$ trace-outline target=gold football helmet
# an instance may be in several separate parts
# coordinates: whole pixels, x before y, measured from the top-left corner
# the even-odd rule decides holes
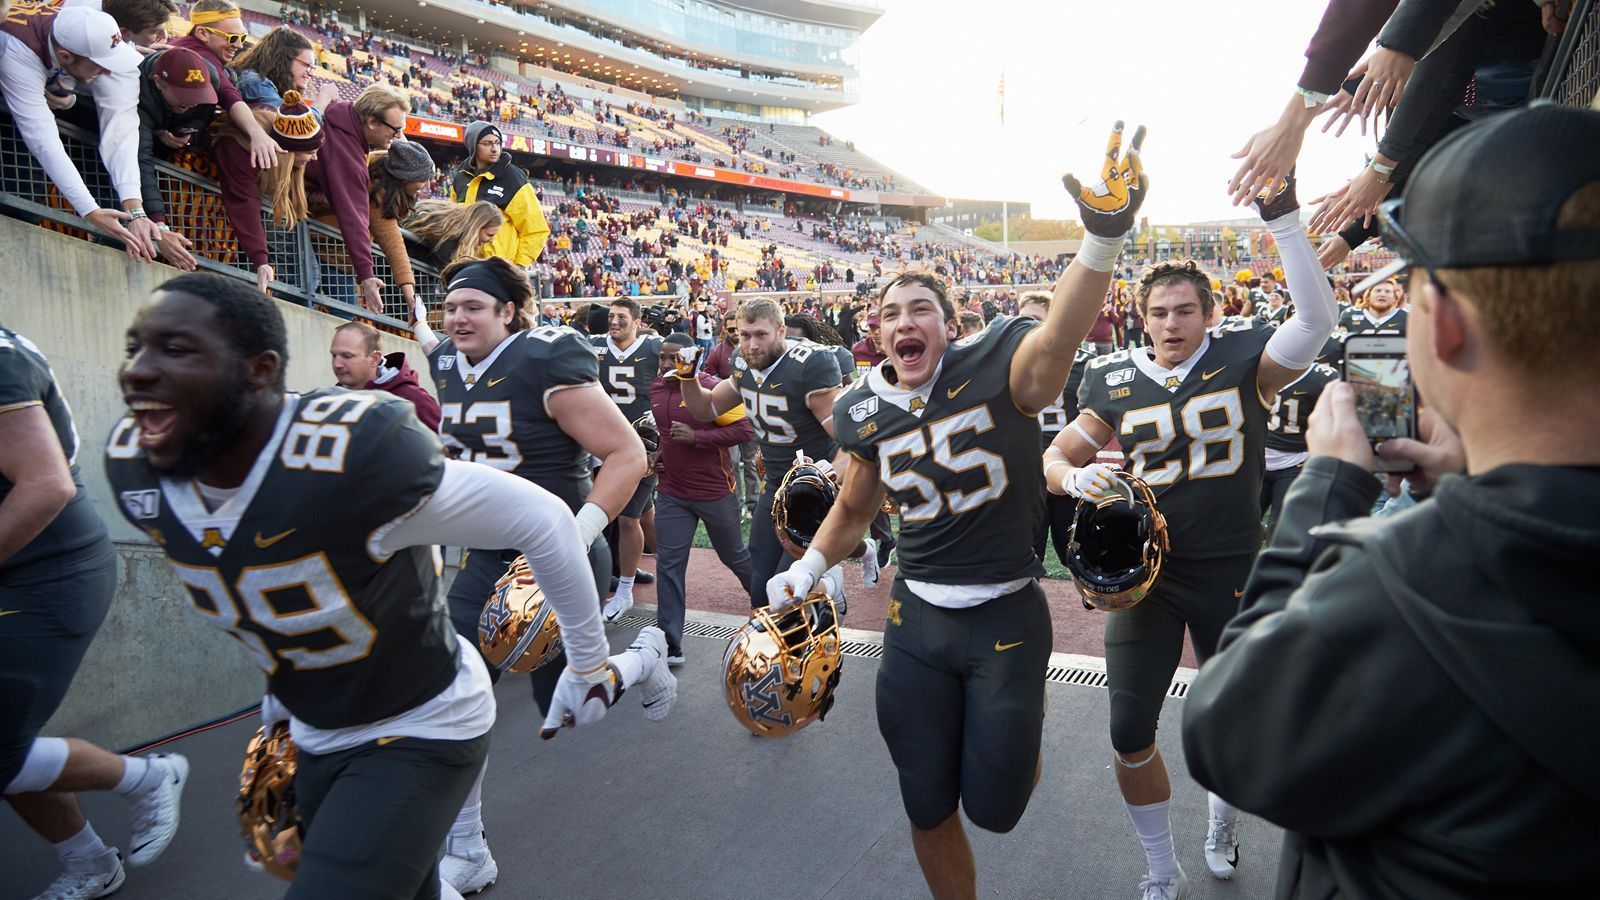
[[[296,748],[286,723],[278,723],[270,729],[259,728],[248,745],[241,774],[237,809],[241,833],[251,860],[259,863],[266,872],[284,880],[292,880],[299,862],[301,843],[299,812],[294,793],[293,780],[296,767]]]
[[[646,412],[631,423],[632,428],[639,437],[648,453],[653,453],[658,450],[661,436],[653,412]]]
[[[525,558],[519,555],[498,581],[481,614],[478,629],[479,645],[488,663],[503,672],[532,672],[558,656],[562,648],[559,628],[554,611],[537,585],[519,583],[532,575]]]
[[[767,606],[755,610],[749,622],[735,635],[724,655],[724,695],[736,719],[757,737],[783,737],[825,717],[833,703],[833,693],[839,682],[842,662],[837,613],[832,599],[821,590],[812,592],[803,603],[775,615]]]
[[[1086,608],[1112,612],[1131,608],[1143,599],[1159,577],[1164,553],[1170,550],[1165,519],[1157,509],[1154,495],[1145,480],[1119,469],[1113,484],[1119,496],[1097,503],[1084,499],[1078,500],[1068,542],[1067,565]]]
[[[785,474],[773,496],[772,513],[775,528],[780,545],[794,558],[802,557],[839,495],[839,478],[830,465],[825,468],[813,462],[796,462]]]

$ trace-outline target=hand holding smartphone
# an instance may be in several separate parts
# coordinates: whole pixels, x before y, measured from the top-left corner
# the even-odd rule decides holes
[[[1354,334],[1345,340],[1344,379],[1354,389],[1356,410],[1364,431],[1375,448],[1384,442],[1396,438],[1417,438],[1416,395],[1407,357],[1404,336],[1387,334]],[[1379,458],[1375,460],[1377,470],[1384,472],[1410,472],[1414,467],[1410,461]]]

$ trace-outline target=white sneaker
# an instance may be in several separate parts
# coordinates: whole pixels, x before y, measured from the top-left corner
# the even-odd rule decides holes
[[[126,876],[121,856],[115,848],[108,847],[103,854],[84,860],[71,860],[66,862],[64,872],[34,900],[90,900],[110,895],[121,887]]]
[[[1189,882],[1180,865],[1178,874],[1174,878],[1156,879],[1148,873],[1139,883],[1141,900],[1186,900],[1189,896]]]
[[[633,603],[631,596],[625,598],[620,595],[615,595],[607,601],[603,609],[603,618],[606,623],[613,624],[622,616],[632,609]]]
[[[128,866],[139,867],[155,861],[164,851],[173,839],[179,824],[181,795],[189,773],[189,763],[184,756],[176,754],[155,754],[148,757],[149,764],[161,778],[159,784],[134,800],[132,833],[127,861]]]
[[[1208,833],[1205,845],[1205,857],[1208,867],[1215,878],[1222,880],[1232,879],[1239,860],[1238,823],[1211,817],[1208,824]]]
[[[877,540],[870,538],[864,538],[863,543],[866,548],[861,561],[863,581],[868,588],[875,587],[879,581],[880,569],[878,558],[878,550],[879,544]]]
[[[661,721],[667,716],[675,700],[677,688],[677,680],[670,670],[666,660],[667,648],[664,632],[657,626],[647,626],[641,630],[628,650],[640,654],[644,669],[644,676],[639,683],[644,715],[649,721]]]
[[[440,860],[439,867],[441,880],[463,895],[476,893],[493,884],[498,877],[498,867],[488,847],[484,834],[480,831],[475,837],[466,839],[447,838],[445,856]]]

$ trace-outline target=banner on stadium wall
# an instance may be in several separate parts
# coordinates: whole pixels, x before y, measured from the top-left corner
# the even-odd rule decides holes
[[[421,137],[456,142],[464,142],[464,130],[462,126],[452,123],[420,118],[412,116],[407,116],[406,126],[404,130],[407,135],[413,137]]]
[[[622,151],[599,148],[519,134],[506,133],[504,137],[507,150],[562,159],[714,181],[720,183],[857,203],[931,207],[944,205],[944,199],[933,196],[861,191],[802,182],[702,165],[669,160]],[[407,135],[460,143],[464,142],[464,129],[460,125],[412,116],[407,116]]]

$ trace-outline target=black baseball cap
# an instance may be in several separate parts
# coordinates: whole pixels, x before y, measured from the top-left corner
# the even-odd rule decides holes
[[[1519,110],[1497,115],[1452,133],[1428,151],[1418,163],[1401,198],[1380,205],[1379,218],[1385,245],[1401,259],[1370,275],[1353,291],[1357,294],[1409,267],[1466,268],[1600,259],[1600,229],[1565,229],[1555,226],[1562,207],[1581,187],[1600,181],[1600,111],[1563,106],[1541,101]]]

